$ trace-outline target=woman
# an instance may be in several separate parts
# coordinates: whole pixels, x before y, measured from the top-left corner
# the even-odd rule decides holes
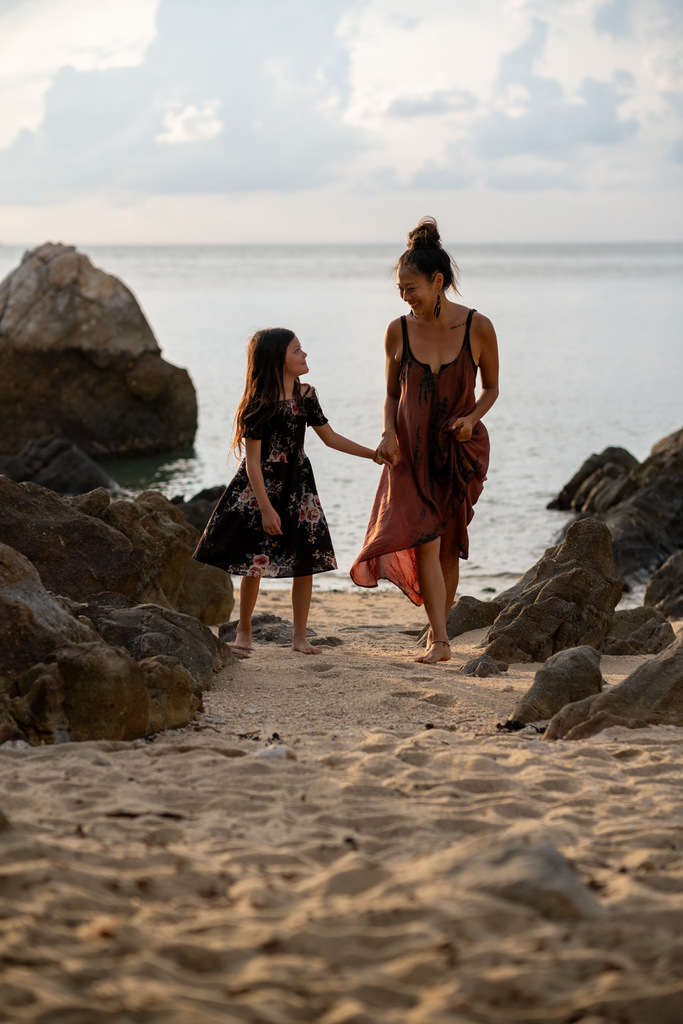
[[[495,330],[488,318],[447,297],[449,288],[457,295],[457,268],[441,243],[435,219],[427,217],[408,235],[408,247],[396,264],[398,290],[412,312],[389,323],[385,336],[387,394],[384,407],[383,435],[377,450],[377,460],[385,462],[363,548],[350,571],[355,584],[373,588],[381,577],[394,582],[416,604],[424,603],[430,627],[426,653],[415,661],[432,664],[451,658],[446,621],[457,588],[460,557],[468,558],[467,527],[485,480],[489,457],[488,433],[480,420],[498,398],[498,356]],[[475,400],[476,372],[481,373],[481,390]]]

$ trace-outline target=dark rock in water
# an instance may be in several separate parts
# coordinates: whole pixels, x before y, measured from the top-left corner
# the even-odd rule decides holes
[[[506,662],[494,660],[485,653],[467,662],[462,668],[464,674],[475,676],[482,678],[501,675],[502,673],[506,672],[509,666]]]
[[[545,552],[541,560],[523,578],[525,583],[496,619],[487,636],[486,655],[507,662],[543,661],[560,650],[585,644],[598,647],[606,636],[617,603],[622,593],[622,583],[614,575],[609,530],[598,519],[588,518],[572,523],[563,542]]]
[[[653,606],[665,616],[673,618],[683,618],[683,549],[669,558],[651,576],[646,587],[643,599],[643,603],[648,606]]]
[[[52,437],[45,437],[32,442],[22,450],[19,457],[30,473],[30,478],[33,482],[62,494],[81,494],[102,487],[110,491],[117,491],[118,485],[101,467],[76,445],[64,438]]]
[[[219,485],[212,488],[205,489],[195,495],[186,502],[181,495],[172,499],[173,504],[180,509],[188,522],[202,534],[218,501],[225,489],[225,485]]]
[[[3,475],[16,482],[21,482],[31,479],[31,474],[28,468],[18,456],[4,455],[0,454],[0,475]]]
[[[195,692],[200,693],[210,686],[214,674],[229,663],[235,663],[235,657],[225,643],[218,639],[209,628],[193,617],[152,604],[144,604],[121,607],[120,595],[101,594],[92,602],[69,602],[65,605],[75,617],[87,619],[101,638],[109,645],[125,648],[136,661],[162,656],[171,656],[181,663],[193,678]],[[112,604],[106,603],[111,596]]]
[[[589,457],[556,497],[547,505],[548,509],[587,511],[603,511],[596,508],[596,488],[600,488],[601,492],[605,490],[603,480],[618,481],[620,486],[628,477],[631,471],[640,464],[627,450],[617,447],[608,447],[600,454],[594,454]],[[618,486],[611,484],[617,495]],[[599,503],[605,504],[604,496]]]
[[[134,601],[153,603],[192,614],[208,625],[225,619],[235,605],[230,575],[212,567],[202,574],[196,571],[191,557],[199,535],[171,503],[156,491],[142,492],[134,501],[114,500],[104,488],[71,499],[61,499],[53,492],[32,483],[18,484],[0,476],[0,506],[3,510],[0,526],[0,540],[24,554],[36,567],[45,586],[53,592],[80,601],[100,592],[117,592]]]
[[[675,640],[675,634],[671,625],[663,614],[655,609],[646,607],[637,607],[616,611],[607,635],[601,646],[601,652],[610,655],[637,655],[658,653]]]
[[[683,726],[683,638],[678,638],[672,645],[642,664],[618,685],[600,694],[566,706],[551,719],[544,737],[548,741],[558,739],[572,740],[586,738],[612,726],[623,726],[629,728],[640,728],[651,725],[664,725]]]
[[[603,680],[600,668],[600,656],[594,648],[584,645],[561,651],[550,657],[536,673],[531,687],[516,705],[506,726],[507,728],[548,721],[565,705],[602,692]]]
[[[196,393],[187,372],[164,361],[155,338],[133,294],[120,280],[94,267],[87,257],[70,246],[47,243],[25,255],[20,265],[0,283],[0,449],[14,455],[33,439],[52,434],[68,438],[91,456],[120,456],[149,454],[192,446],[197,422]]]
[[[659,441],[642,465],[622,449],[607,449],[599,456],[591,456],[548,508],[573,509],[582,514],[598,514],[608,526],[612,537],[615,572],[622,577],[642,580],[683,547],[683,429]]]

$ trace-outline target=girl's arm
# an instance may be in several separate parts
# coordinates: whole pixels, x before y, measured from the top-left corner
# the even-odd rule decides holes
[[[247,475],[260,509],[264,531],[271,535],[282,535],[281,519],[272,505],[268,496],[264,481],[261,464],[261,440],[245,439],[245,459]]]
[[[376,452],[369,448],[359,444],[334,431],[330,424],[327,423],[321,426],[313,426],[313,428],[325,445],[341,452],[363,458],[368,458],[376,460]]]
[[[453,432],[458,441],[465,442],[470,440],[475,426],[495,402],[499,394],[499,365],[496,333],[490,320],[481,314],[475,314],[472,326],[471,343],[473,358],[478,359],[482,387],[472,412],[466,416],[454,418],[446,428]]]

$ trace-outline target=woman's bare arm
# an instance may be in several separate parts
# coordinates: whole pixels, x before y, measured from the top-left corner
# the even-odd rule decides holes
[[[472,357],[478,362],[482,386],[473,409],[466,417],[455,417],[446,428],[454,433],[458,441],[469,441],[475,426],[494,404],[499,394],[499,364],[496,332],[490,320],[478,312],[473,318],[471,340]]]

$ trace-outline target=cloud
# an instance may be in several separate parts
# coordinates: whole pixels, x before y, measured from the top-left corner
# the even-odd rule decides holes
[[[594,14],[593,23],[597,31],[606,33],[616,39],[630,38],[633,32],[632,11],[631,12],[632,0],[607,0],[609,1],[600,5]]]
[[[469,111],[475,109],[477,105],[477,101],[474,95],[466,90],[460,89],[441,89],[424,96],[400,97],[392,101],[387,108],[386,117],[406,118],[421,117],[438,115],[456,111]]]
[[[635,81],[629,72],[615,71],[608,82],[585,77],[574,96],[567,98],[560,81],[537,74],[534,69],[543,54],[548,34],[548,25],[536,19],[526,40],[519,47],[501,57],[497,95],[492,110],[475,125],[473,139],[476,153],[488,161],[524,154],[567,160],[583,147],[589,145],[605,147],[625,142],[634,136],[638,129],[638,122],[633,118],[621,119],[619,108],[628,98]]]
[[[176,145],[209,140],[217,137],[224,129],[224,123],[217,114],[222,102],[218,99],[207,100],[199,106],[189,104],[183,107],[173,103],[163,118],[164,130],[155,136],[155,141],[163,144]]]
[[[157,36],[147,49],[144,63],[134,67],[61,68],[55,75],[45,101],[45,114],[38,130],[26,130],[0,154],[0,202],[51,202],[79,191],[138,194],[311,187],[337,178],[342,162],[362,146],[361,133],[340,121],[339,111],[347,84],[347,54],[334,32],[339,15],[349,4],[341,0],[313,6],[306,0],[260,0],[258,18],[248,5],[237,6],[217,0],[197,0],[190,10],[184,0],[163,0],[157,14]]]

